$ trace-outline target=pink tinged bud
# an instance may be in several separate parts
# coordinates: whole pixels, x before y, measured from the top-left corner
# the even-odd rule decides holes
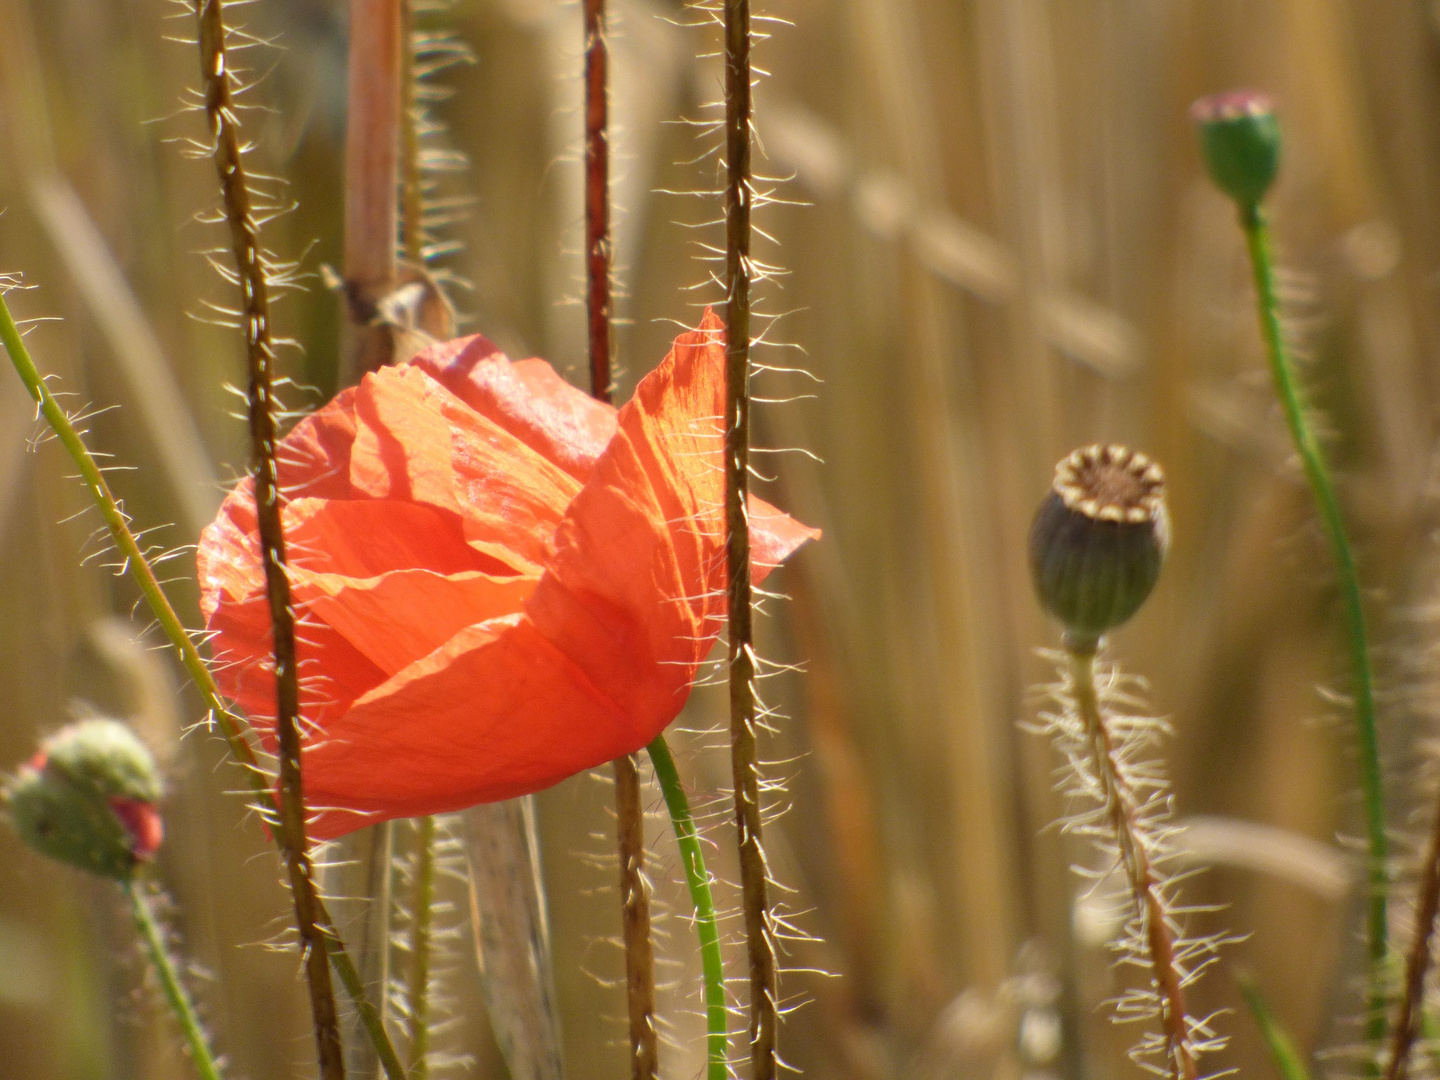
[[[1270,188],[1278,170],[1281,141],[1279,126],[1270,98],[1264,94],[1248,91],[1233,91],[1200,99],[1191,106],[1190,115],[1196,125],[1203,157],[1212,180],[1229,197],[1246,208],[1256,206]]]
[[[129,879],[138,863],[154,857],[164,833],[157,805],[162,793],[158,770],[148,749],[125,725],[114,720],[94,719],[71,724],[47,739],[40,752],[5,782],[3,792],[11,821],[24,842],[38,852],[92,873],[120,880]]]
[[[154,803],[120,796],[112,796],[109,800],[110,808],[131,837],[131,851],[138,860],[147,861],[153,859],[163,840],[163,819]]]

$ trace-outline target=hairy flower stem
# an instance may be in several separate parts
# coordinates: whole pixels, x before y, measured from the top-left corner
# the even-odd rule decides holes
[[[695,923],[700,945],[707,1031],[707,1061],[706,1080],[729,1080],[727,1014],[723,966],[716,913],[709,876],[694,819],[672,755],[662,733],[648,745],[647,750],[670,815],[695,912]]]
[[[233,756],[245,774],[256,807],[266,822],[279,821],[279,810],[240,719],[224,704],[212,674],[175,612],[129,526],[128,519],[111,492],[98,465],[69,418],[49,390],[30,356],[8,306],[0,295],[0,339],[26,389],[73,462],[113,538],[123,562],[217,724]],[[357,969],[338,936],[322,901],[317,900],[318,916],[335,970],[351,997],[390,1080],[405,1080],[404,1072],[375,1007],[366,994]]]
[[[611,343],[612,293],[610,280],[612,245],[609,216],[608,65],[604,0],[583,0],[585,44],[585,210],[588,330],[592,396],[609,403],[612,396]]]
[[[1160,881],[1139,836],[1138,799],[1122,775],[1116,745],[1099,702],[1095,679],[1096,642],[1093,638],[1065,642],[1076,705],[1089,739],[1094,772],[1103,785],[1106,814],[1117,845],[1135,904],[1144,925],[1148,957],[1160,1004],[1160,1018],[1172,1080],[1196,1080],[1198,1073],[1187,1030],[1187,1015],[1179,971],[1175,963],[1174,940],[1160,892]]]
[[[202,1080],[220,1080],[221,1074],[191,1000],[181,981],[164,941],[164,937],[152,910],[143,882],[132,877],[123,884],[130,902],[132,914],[147,955],[157,974],[165,997],[181,1027],[191,1058]]]
[[[1370,999],[1366,1022],[1367,1039],[1374,1045],[1383,1039],[1386,1025],[1384,983],[1389,948],[1387,908],[1388,876],[1388,849],[1370,653],[1358,573],[1335,491],[1318,442],[1306,419],[1300,388],[1284,342],[1268,227],[1259,204],[1241,205],[1239,216],[1251,262],[1260,326],[1273,379],[1291,436],[1335,558],[1352,670],[1354,715],[1368,847],[1369,907],[1367,921],[1367,940],[1370,969]],[[1417,934],[1430,932],[1417,923]]]
[[[407,991],[410,1069],[409,1080],[429,1080],[428,1061],[430,1006],[429,989],[431,969],[432,929],[435,888],[435,858],[436,824],[434,817],[427,816],[416,820],[416,837],[410,941],[411,966]]]
[[[761,838],[761,814],[755,728],[757,716],[749,528],[747,513],[750,428],[750,289],[752,94],[750,0],[724,0],[727,188],[725,192],[727,323],[725,453],[730,713],[732,774],[739,845],[743,910],[749,962],[749,1033],[753,1080],[773,1080],[776,1066],[777,980],[775,952],[769,927],[768,874]]]
[[[1421,880],[1414,921],[1414,933],[1406,959],[1405,978],[1398,1017],[1391,1033],[1391,1048],[1385,1071],[1385,1080],[1401,1080],[1406,1072],[1409,1053],[1421,1026],[1424,1003],[1424,986],[1432,952],[1432,942],[1437,912],[1440,907],[1440,805],[1437,806],[1425,862],[1421,869]]]
[[[591,394],[600,401],[611,402],[613,392],[611,353],[612,310],[608,122],[608,57],[604,0],[583,0],[585,48],[585,212],[588,344]],[[651,935],[649,899],[644,874],[645,850],[640,780],[633,754],[613,761],[632,1080],[652,1080],[658,1068],[658,1034],[655,1022],[654,956]]]
[[[242,296],[242,318],[249,371],[248,400],[254,494],[259,537],[272,625],[276,691],[276,727],[279,756],[280,814],[278,831],[288,874],[310,996],[321,1075],[326,1080],[343,1080],[345,1070],[325,933],[320,926],[306,830],[299,723],[299,692],[294,612],[287,571],[277,464],[273,390],[274,349],[271,335],[267,277],[238,136],[226,52],[226,35],[221,0],[197,0],[201,68],[214,155]]]
[[[626,978],[632,1080],[654,1080],[658,1066],[658,1035],[655,1023],[655,969],[650,927],[650,903],[643,871],[645,852],[640,780],[634,754],[614,759],[615,789]]]

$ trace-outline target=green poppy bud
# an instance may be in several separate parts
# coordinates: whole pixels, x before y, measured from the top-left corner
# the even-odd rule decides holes
[[[157,807],[162,791],[157,767],[150,752],[125,724],[109,719],[87,719],[67,726],[45,741],[38,754],[5,783],[4,796],[14,826],[24,842],[40,853],[101,876],[127,881],[138,862],[152,858],[161,843],[163,827]]]
[[[1256,206],[1269,189],[1277,173],[1280,150],[1280,130],[1270,99],[1259,92],[1238,91],[1202,98],[1191,106],[1191,116],[1197,126],[1203,156],[1212,179],[1223,192],[1242,206]]]
[[[1038,597],[1045,609],[1059,619],[1073,639],[1092,640],[1129,619],[1147,599],[1159,575],[1170,539],[1162,469],[1147,456],[1120,446],[1093,445],[1076,451],[1057,465],[1052,490],[1035,514],[1029,537],[1030,565]]]

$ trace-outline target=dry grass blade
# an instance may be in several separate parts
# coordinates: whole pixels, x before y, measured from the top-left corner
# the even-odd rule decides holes
[[[513,1080],[560,1080],[563,1076],[558,1016],[551,976],[550,944],[543,885],[538,871],[539,861],[532,797],[478,806],[463,812],[464,844],[469,865],[472,924],[475,928],[484,998],[494,1032]]]

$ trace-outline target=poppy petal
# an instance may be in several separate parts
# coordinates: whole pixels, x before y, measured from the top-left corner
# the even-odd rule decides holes
[[[296,600],[337,631],[388,677],[436,650],[468,625],[519,612],[536,585],[536,578],[498,577],[473,571],[448,575],[414,567],[364,579],[292,569]]]
[[[355,397],[357,432],[351,455],[350,478],[356,489],[371,497],[413,501],[461,515],[466,541],[477,550],[500,560],[517,573],[538,574],[548,559],[554,530],[579,486],[576,480],[509,432],[480,415],[417,367],[386,368],[365,378]]]
[[[513,363],[488,340],[478,335],[435,345],[416,356],[412,361],[470,406],[583,483],[596,462],[616,430],[616,409],[571,385],[546,362],[536,358]]]
[[[332,724],[324,739],[306,747],[304,761],[308,805],[319,812],[309,825],[312,837],[335,837],[378,819],[439,813],[540,790],[613,757],[628,739],[629,720],[523,617],[515,616],[467,628],[439,650],[378,687]]]
[[[641,382],[633,401],[620,411],[618,431],[560,525],[553,558],[521,615],[470,627],[364,696],[304,753],[312,807],[343,807],[382,817],[428,814],[534,791],[648,743],[682,708],[697,669],[720,631],[725,604],[720,413],[723,402],[723,339],[718,321],[709,313],[700,330],[681,336],[664,362]],[[758,501],[751,506],[767,558],[756,562],[756,577],[815,533]],[[313,826],[316,836],[338,835],[367,822],[349,812],[322,813]]]

